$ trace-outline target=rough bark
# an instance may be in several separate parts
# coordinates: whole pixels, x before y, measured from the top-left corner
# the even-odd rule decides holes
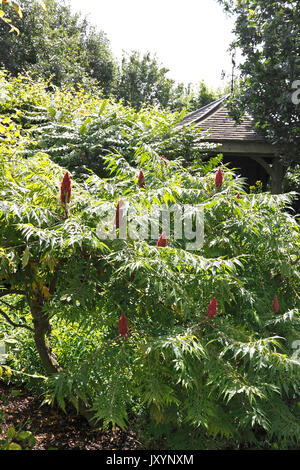
[[[58,373],[62,371],[62,369],[58,363],[51,349],[49,341],[49,336],[51,329],[50,323],[48,319],[42,318],[37,319],[35,316],[33,323],[34,323],[34,338],[36,347],[43,366],[48,374],[53,374]]]
[[[58,363],[51,349],[49,341],[49,337],[51,330],[51,326],[48,318],[44,316],[40,308],[36,304],[31,310],[33,318],[34,332],[34,341],[42,363],[48,375],[49,374],[56,374],[62,371],[62,369]]]

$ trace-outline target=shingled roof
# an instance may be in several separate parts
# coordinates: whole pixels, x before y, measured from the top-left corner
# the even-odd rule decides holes
[[[264,137],[255,127],[254,122],[250,115],[246,113],[240,124],[236,124],[234,120],[228,116],[228,112],[225,105],[225,102],[230,95],[227,95],[205,106],[185,117],[180,123],[180,125],[189,125],[193,124],[196,128],[200,128],[205,131],[209,131],[209,133],[205,140],[215,142],[232,141],[255,142],[266,142]]]
[[[207,155],[215,155],[222,154],[224,162],[231,163],[244,171],[244,175],[249,184],[254,184],[255,181],[264,179],[271,178],[271,190],[272,194],[279,194],[282,190],[281,186],[283,176],[282,167],[280,163],[280,153],[276,146],[271,144],[255,126],[255,122],[249,113],[245,113],[241,123],[237,124],[228,114],[226,107],[226,101],[230,95],[227,95],[190,114],[178,123],[179,126],[192,125],[196,128],[202,129],[198,138],[200,143],[210,144],[208,149],[203,148],[203,153]],[[260,174],[263,168],[264,174]]]

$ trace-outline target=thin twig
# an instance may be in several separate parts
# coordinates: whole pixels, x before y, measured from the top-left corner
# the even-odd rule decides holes
[[[34,329],[29,326],[25,324],[18,324],[12,321],[8,315],[1,309],[0,310],[0,314],[14,327],[20,328],[24,328],[27,329],[33,333],[34,333]]]
[[[19,311],[20,310],[16,307],[12,305],[11,305],[5,301],[4,300],[0,300],[0,302],[4,304],[6,306],[12,309]]]
[[[23,291],[15,289],[8,289],[5,291],[1,290],[1,286],[0,288],[0,297],[3,297],[7,295],[17,294],[18,295],[25,295],[25,291]]]

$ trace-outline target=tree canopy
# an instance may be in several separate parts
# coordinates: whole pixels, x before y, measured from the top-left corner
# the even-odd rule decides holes
[[[20,4],[22,11],[22,19],[15,12],[11,14],[12,21],[22,34],[16,35],[8,34],[6,24],[0,24],[1,55],[0,63],[14,75],[28,70],[33,77],[50,79],[53,84],[58,86],[65,85],[74,86],[78,83],[86,85],[90,83],[96,84],[108,95],[114,78],[115,68],[115,61],[110,50],[110,45],[108,39],[103,31],[98,31],[84,18],[79,14],[73,13],[67,2],[52,0],[45,0],[45,8],[41,8],[38,2],[30,2],[23,0]]]
[[[299,124],[300,120],[299,105],[291,98],[296,89],[294,85],[300,76],[300,64],[299,60],[300,40],[300,14],[299,1],[291,0],[282,1],[264,0],[219,0],[227,12],[235,16],[235,25],[234,32],[236,37],[232,46],[240,49],[242,56],[240,68],[241,74],[241,81],[238,93],[232,97],[230,106],[231,114],[238,120],[246,110],[250,111],[258,127],[264,134],[279,150],[285,163],[294,162],[299,162],[300,129]]]
[[[165,76],[169,70],[159,64],[156,57],[152,57],[149,53],[141,55],[138,51],[133,51],[132,53],[123,55],[121,63],[120,72],[115,87],[115,94],[117,99],[123,99],[124,103],[138,109],[145,105],[156,105],[161,104],[163,108],[168,106],[170,99],[171,90],[174,82]]]
[[[5,5],[6,10],[14,4],[16,8],[9,8],[10,18],[4,16],[19,35],[9,34],[8,24],[0,24],[1,55],[0,64],[16,77],[18,73],[30,73],[33,78],[49,80],[53,85],[73,87],[86,86],[101,89],[104,97],[112,97],[138,110],[146,106],[152,105],[179,111],[185,108],[190,111],[207,104],[208,100],[214,101],[220,92],[211,89],[202,82],[195,88],[178,83],[168,76],[168,69],[161,64],[155,54],[141,53],[137,51],[125,52],[120,63],[112,54],[109,40],[104,31],[98,30],[81,14],[73,12],[68,1],[46,0],[41,4],[37,1],[30,2],[23,0],[19,4],[13,2]]]

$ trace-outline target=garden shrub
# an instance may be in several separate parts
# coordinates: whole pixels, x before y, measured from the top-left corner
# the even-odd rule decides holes
[[[31,143],[33,128],[18,127],[17,121],[3,111],[1,117],[4,128],[0,158],[0,301],[1,335],[13,334],[18,342],[3,370],[19,376],[34,375],[47,403],[59,405],[63,410],[70,402],[80,412],[92,411],[93,419],[102,424],[125,427],[133,419],[146,419],[152,429],[183,432],[188,427],[202,442],[190,444],[205,449],[224,439],[245,446],[263,442],[283,448],[295,448],[300,437],[299,400],[299,224],[290,209],[294,194],[245,193],[244,181],[217,159],[206,164],[196,159],[188,166],[182,158],[169,156],[167,151],[144,142],[132,148],[130,155],[119,150],[104,157],[105,179],[90,170],[88,178],[75,179],[76,173],[56,163],[44,152],[22,155]],[[195,230],[197,210],[203,211],[203,244],[195,250],[189,248],[190,239],[185,234],[177,239],[159,220],[156,237],[140,237],[138,224],[147,216],[155,228],[154,206],[163,212],[174,204],[187,208]],[[129,236],[122,237],[126,207],[136,210],[131,215]],[[108,235],[118,221],[115,238]],[[171,228],[179,220],[172,216]],[[141,185],[140,170],[144,178]],[[103,233],[99,236],[99,223]]]
[[[46,153],[56,162],[72,171],[76,176],[89,175],[90,170],[101,176],[106,176],[104,160],[111,153],[120,152],[127,161],[134,163],[133,156],[142,143],[148,145],[156,152],[166,152],[169,159],[181,157],[188,161],[205,157],[205,151],[216,145],[202,142],[203,132],[190,126],[178,126],[185,113],[174,113],[154,107],[142,108],[139,112],[112,99],[103,99],[98,90],[87,91],[83,89],[58,88],[42,80],[34,82],[27,75],[12,79],[3,71],[0,80],[3,97],[0,107],[4,115],[9,117],[30,134],[31,139],[23,151],[23,156],[31,156],[40,152]]]

